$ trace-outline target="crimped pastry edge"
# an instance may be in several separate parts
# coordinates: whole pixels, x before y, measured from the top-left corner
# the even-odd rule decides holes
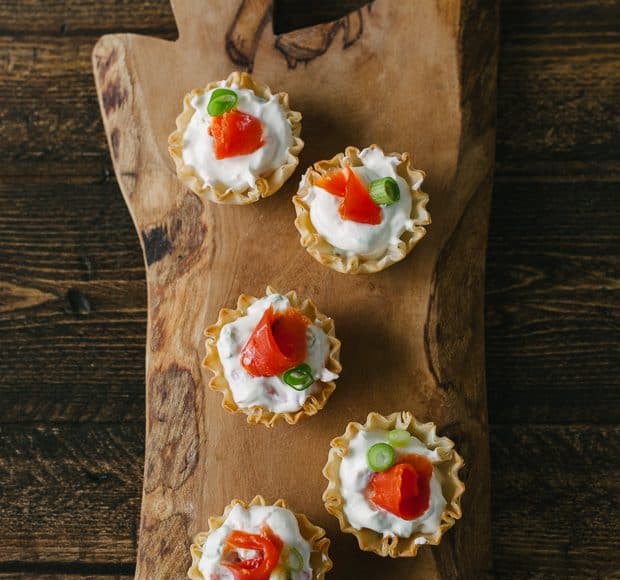
[[[461,499],[465,486],[457,474],[464,464],[463,458],[454,450],[454,442],[448,438],[437,436],[435,423],[419,423],[411,412],[403,411],[384,416],[373,411],[369,414],[364,425],[353,421],[348,424],[344,434],[331,440],[327,463],[322,472],[329,482],[323,494],[323,500],[327,511],[338,519],[341,530],[354,535],[357,539],[360,549],[376,553],[381,556],[400,557],[414,557],[420,546],[415,540],[423,537],[428,545],[438,545],[443,535],[462,516]],[[359,431],[373,429],[391,430],[396,429],[406,429],[429,448],[435,450],[444,461],[434,465],[441,475],[442,491],[447,503],[439,528],[434,534],[415,532],[408,538],[385,536],[367,528],[357,529],[351,526],[344,512],[344,500],[340,492],[340,479],[339,472],[342,459],[348,452],[349,443]]]
[[[412,208],[410,216],[414,223],[414,232],[406,231],[401,234],[399,244],[395,247],[390,245],[383,255],[370,257],[356,254],[348,256],[341,253],[316,231],[310,217],[310,209],[304,198],[314,184],[315,179],[324,175],[330,171],[348,166],[355,167],[363,165],[359,157],[360,149],[350,146],[329,160],[319,161],[309,168],[302,177],[298,191],[293,200],[296,212],[295,225],[300,235],[300,242],[310,255],[322,264],[338,272],[351,274],[366,273],[375,273],[381,271],[405,258],[426,233],[425,226],[431,223],[430,213],[425,209],[430,197],[418,188],[425,177],[424,171],[411,168],[409,153],[391,153],[387,156],[397,156],[400,161],[396,169],[398,175],[407,182],[412,198]],[[383,150],[375,143],[367,148],[378,150],[383,154]]]
[[[328,553],[330,542],[323,528],[315,525],[303,514],[293,512],[299,526],[301,536],[310,544],[311,550],[310,560],[313,572],[313,580],[323,580],[327,572],[332,569],[333,565]],[[208,531],[198,533],[194,538],[190,551],[192,558],[192,564],[188,571],[188,577],[193,580],[205,580],[198,567],[202,554],[202,547],[209,534],[221,527],[235,505],[239,505],[245,509],[254,506],[266,506],[271,505],[289,509],[285,500],[280,499],[269,505],[261,495],[257,495],[248,503],[238,499],[234,499],[226,507],[221,516],[213,516],[208,519]]]
[[[176,129],[168,138],[169,152],[174,161],[178,178],[192,191],[216,203],[224,204],[243,205],[253,203],[276,193],[294,172],[299,162],[299,155],[304,146],[304,141],[300,138],[301,128],[301,113],[290,109],[288,92],[278,92],[276,96],[291,126],[293,142],[287,150],[287,158],[285,163],[268,174],[257,178],[255,186],[236,190],[207,184],[192,166],[185,164],[183,157],[183,136],[196,110],[191,103],[192,99],[220,86],[220,81],[208,83],[204,89],[195,89],[184,96],[183,103],[183,110],[176,119]],[[274,95],[268,86],[254,81],[247,72],[233,72],[226,79],[223,86],[251,89],[258,97],[269,99]]]
[[[233,413],[245,413],[249,424],[261,424],[271,428],[278,420],[283,419],[289,424],[296,424],[303,418],[315,415],[324,407],[336,387],[335,381],[319,382],[321,387],[318,393],[310,394],[299,411],[291,412],[274,412],[259,406],[239,407],[234,400],[232,392],[226,379],[217,348],[217,343],[223,326],[247,314],[248,307],[260,298],[245,294],[241,294],[238,299],[236,309],[220,309],[217,322],[205,329],[206,343],[206,355],[202,364],[215,375],[209,380],[209,388],[223,394],[222,407],[227,411]],[[326,333],[329,345],[329,354],[325,368],[339,375],[342,369],[339,359],[341,343],[335,336],[335,327],[333,319],[320,312],[311,299],[301,300],[294,290],[285,294],[291,305],[299,310]],[[278,293],[273,287],[267,286],[265,296]]]

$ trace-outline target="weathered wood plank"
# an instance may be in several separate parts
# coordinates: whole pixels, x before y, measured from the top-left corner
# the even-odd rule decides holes
[[[53,426],[0,426],[0,448],[11,450],[0,455],[0,479],[6,483],[0,520],[0,573],[23,571],[26,577],[81,573],[78,566],[85,564],[82,575],[96,574],[98,565],[120,566],[128,574],[135,558],[135,539],[143,461],[143,425],[86,424]],[[498,578],[591,578],[614,577],[620,570],[620,553],[615,549],[620,528],[616,515],[620,507],[620,426],[513,426],[505,425],[491,428],[491,447],[493,471],[493,526],[495,570]],[[75,561],[74,569],[65,567]]]
[[[72,580],[76,579],[93,580],[128,580],[134,578],[135,564],[114,564],[98,563],[93,565],[78,563],[74,565],[61,562],[52,563],[35,564],[27,562],[0,563],[0,580],[15,580],[19,579],[36,580]]]
[[[567,426],[561,427],[504,426],[493,428],[491,441],[493,472],[493,508],[494,550],[496,570],[500,578],[580,578],[617,578],[620,573],[620,552],[617,548],[620,525],[617,515],[620,509],[620,427]]]
[[[54,161],[103,160],[108,157],[97,105],[90,64],[90,55],[95,41],[94,37],[53,38],[41,39],[34,36],[25,38],[0,37],[0,53],[3,57],[0,73],[0,100],[3,104],[0,114],[0,153],[6,161],[24,161],[43,160],[47,163]]]
[[[37,0],[5,0],[0,5],[0,35],[27,35],[68,37],[73,36],[98,36],[110,32],[132,32],[172,38],[176,37],[176,28],[169,0],[152,0],[145,2],[138,0],[119,0],[100,2],[93,0],[46,0],[45,4]]]
[[[91,282],[98,284],[117,284],[120,280],[129,285],[144,281],[144,263],[138,251],[137,238],[130,216],[125,209],[116,182],[93,179],[71,183],[71,177],[60,174],[43,182],[17,181],[0,183],[0,205],[2,212],[0,231],[2,237],[0,270],[2,282],[27,281],[45,291],[46,286],[62,288],[72,284]],[[119,302],[110,304],[113,308],[136,304],[121,284],[116,298]]]
[[[1,539],[0,561],[98,563],[133,563],[135,552],[143,463],[143,425],[108,424],[103,425],[39,426],[0,426],[0,476],[2,482]]]
[[[0,230],[3,242],[0,251],[0,374],[1,422],[38,421],[136,420],[144,417],[144,397],[143,390],[146,293],[143,262],[138,250],[136,235],[114,182],[65,185],[58,181],[54,184],[2,185],[0,189],[0,205],[3,209]]]
[[[504,44],[503,49],[498,90],[501,98],[498,102],[498,173],[545,174],[549,172],[544,163],[551,161],[569,166],[574,162],[593,161],[597,163],[618,161],[619,145],[615,129],[620,121],[616,98],[620,95],[620,62],[617,57],[620,41],[602,45],[583,39],[575,52],[561,44],[538,47],[532,43],[524,43]],[[616,178],[619,172],[615,163]]]
[[[500,12],[501,24],[505,42],[515,42],[519,40],[532,40],[534,35],[539,34],[556,38],[561,35],[574,37],[578,35],[596,33],[617,35],[619,18],[616,0],[582,0],[578,2],[564,2],[560,0],[508,0],[502,3]],[[599,39],[604,43],[605,38],[600,35]]]
[[[617,252],[620,247],[620,209],[617,201],[618,183],[572,183],[557,184],[524,182],[519,184],[497,183],[492,206],[487,263],[486,328],[487,373],[490,422],[601,422],[616,423],[620,421],[620,385],[618,379],[620,329],[617,324],[620,314],[620,259]]]

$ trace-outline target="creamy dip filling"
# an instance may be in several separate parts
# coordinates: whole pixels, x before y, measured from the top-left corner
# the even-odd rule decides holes
[[[251,154],[219,159],[215,159],[214,141],[208,130],[211,122],[211,116],[206,111],[213,89],[200,96],[193,96],[191,103],[195,110],[183,136],[183,161],[193,168],[206,184],[237,190],[242,190],[255,185],[257,177],[270,173],[285,163],[287,156],[287,149],[292,145],[293,139],[291,126],[276,96],[272,96],[268,101],[255,95],[253,91],[234,86],[229,88],[237,93],[238,98],[237,109],[241,112],[252,115],[261,121],[263,128],[263,139],[266,143]],[[224,87],[226,82],[221,81],[218,85]]]
[[[303,199],[310,207],[310,219],[317,232],[340,253],[348,256],[357,255],[368,257],[376,257],[384,254],[389,247],[398,245],[400,236],[406,231],[414,231],[414,224],[411,218],[412,201],[409,184],[396,173],[396,168],[400,162],[397,156],[386,156],[379,148],[366,148],[358,155],[364,166],[352,168],[367,186],[374,180],[385,177],[393,177],[398,184],[400,192],[400,200],[389,206],[381,206],[382,222],[376,226],[343,219],[340,215],[338,209],[343,199],[313,185]],[[419,187],[421,183],[416,183],[415,188]]]
[[[357,529],[368,528],[386,536],[410,537],[414,532],[419,532],[432,534],[439,529],[443,512],[446,506],[446,501],[442,493],[440,475],[434,467],[430,483],[430,500],[428,509],[419,517],[413,520],[406,520],[376,506],[366,499],[366,490],[374,472],[368,467],[367,458],[368,449],[373,445],[380,442],[387,442],[387,430],[371,430],[361,431],[350,441],[347,455],[342,460],[339,473],[341,486],[340,490],[344,501],[344,512],[351,525]],[[433,463],[439,462],[440,458],[436,451],[430,450],[417,438],[412,437],[407,446],[395,448],[397,456],[412,454],[423,455]]]
[[[248,309],[247,314],[224,326],[217,342],[217,348],[224,371],[224,375],[231,389],[233,398],[239,407],[246,408],[253,406],[260,406],[275,412],[294,412],[299,410],[310,395],[317,392],[320,387],[317,382],[303,391],[298,391],[284,383],[279,376],[267,377],[254,377],[246,371],[241,362],[241,352],[264,313],[271,305],[275,311],[283,311],[291,306],[287,297],[279,294],[272,294],[253,303]],[[328,382],[338,377],[325,367],[329,354],[329,344],[327,334],[313,322],[307,329],[307,355],[304,362],[309,365],[316,381]]]
[[[221,563],[226,539],[230,533],[236,530],[256,534],[260,533],[262,526],[266,524],[284,543],[282,554],[286,557],[285,552],[294,547],[299,553],[304,566],[299,570],[290,570],[287,577],[293,580],[310,580],[312,576],[312,569],[310,563],[311,546],[301,535],[297,521],[293,513],[287,509],[275,506],[253,506],[246,509],[239,505],[235,505],[221,527],[210,533],[202,547],[202,555],[198,566],[204,578],[211,580],[234,580],[234,573]],[[243,557],[250,557],[254,555],[251,550],[238,550],[239,554]]]

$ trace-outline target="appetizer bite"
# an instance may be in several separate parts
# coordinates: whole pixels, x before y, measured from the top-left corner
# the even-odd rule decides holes
[[[338,518],[342,530],[355,535],[361,549],[392,557],[415,556],[420,545],[427,544],[438,545],[443,534],[461,517],[460,499],[465,489],[457,474],[464,461],[453,449],[454,443],[446,437],[437,437],[434,423],[419,424],[410,412],[401,412],[385,417],[377,413],[370,413],[365,424],[349,423],[344,435],[333,440],[323,473],[329,482],[323,497],[327,511]]]
[[[297,194],[293,199],[297,216],[295,223],[301,237],[301,243],[316,260],[338,272],[349,273],[371,273],[380,271],[403,259],[426,233],[424,226],[432,223],[426,207],[428,196],[419,189],[425,173],[411,168],[408,153],[386,155],[378,146],[372,145],[360,152],[356,147],[350,147],[330,160],[318,162],[303,175]]]
[[[340,341],[336,338],[333,320],[319,312],[310,299],[300,301],[294,291],[283,295],[268,286],[265,297],[260,299],[244,294],[240,296],[235,310],[225,309],[220,311],[217,323],[206,329],[206,357],[203,364],[215,374],[208,385],[223,394],[222,406],[229,412],[245,412],[249,423],[262,423],[270,428],[278,419],[283,418],[290,424],[296,424],[302,417],[316,414],[325,404],[335,388],[335,382],[341,370],[339,359]]]
[[[332,567],[328,552],[330,542],[323,529],[312,524],[305,515],[293,513],[282,499],[268,506],[262,496],[257,496],[247,505],[240,500],[234,500],[226,507],[222,516],[208,518],[209,531],[197,534],[191,547],[192,565],[188,572],[188,577],[194,580],[321,580]]]
[[[203,89],[195,89],[184,97],[182,113],[176,119],[177,129],[169,136],[169,151],[175,163],[178,177],[191,190],[217,203],[232,204],[246,204],[255,202],[276,192],[294,171],[299,161],[298,156],[304,144],[300,138],[301,114],[290,110],[288,95],[284,93],[273,94],[267,86],[255,82],[249,74],[234,72],[224,81],[210,83]]]

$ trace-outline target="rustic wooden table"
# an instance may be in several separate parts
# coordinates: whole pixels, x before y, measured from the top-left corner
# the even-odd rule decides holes
[[[144,271],[136,235],[113,176],[94,91],[90,55],[95,39],[107,32],[132,31],[174,39],[176,31],[168,0],[110,2],[5,0],[0,5],[0,230],[0,577],[132,575],[134,566],[143,462],[145,302]],[[487,265],[487,372],[492,445],[494,562],[497,577],[578,578],[620,577],[620,415],[618,286],[620,237],[618,107],[620,95],[619,26],[616,0],[561,1],[507,0],[502,3],[498,122],[498,157]],[[308,22],[306,13],[290,12],[279,20],[285,25]]]

